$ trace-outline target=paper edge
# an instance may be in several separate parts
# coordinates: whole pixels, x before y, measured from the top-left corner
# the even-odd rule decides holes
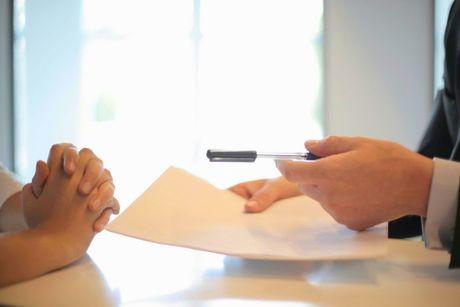
[[[385,257],[388,253],[388,240],[385,240],[384,244],[384,248],[382,248],[382,252],[371,254],[362,255],[350,257],[351,256],[339,256],[323,257],[299,257],[281,256],[277,256],[261,254],[250,254],[230,253],[226,253],[216,250],[212,250],[200,247],[192,247],[188,245],[176,244],[168,242],[164,242],[159,240],[154,240],[141,238],[136,236],[124,233],[114,230],[106,228],[106,230],[112,233],[139,240],[146,242],[151,242],[157,244],[164,245],[172,247],[176,247],[183,248],[196,251],[213,253],[226,256],[237,257],[245,259],[260,260],[287,261],[319,261],[326,260],[324,261],[338,260],[342,261],[353,260],[362,260],[377,259]]]

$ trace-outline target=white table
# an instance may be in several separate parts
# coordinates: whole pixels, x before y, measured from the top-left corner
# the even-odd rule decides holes
[[[0,303],[31,306],[106,306],[118,305],[143,306],[345,306],[460,306],[460,270],[451,271],[446,268],[450,257],[446,252],[424,249],[422,242],[395,240],[389,241],[389,254],[382,259],[354,261],[283,262],[247,260],[181,248],[164,246],[105,232],[95,239],[86,257],[71,266],[36,279],[0,289]]]

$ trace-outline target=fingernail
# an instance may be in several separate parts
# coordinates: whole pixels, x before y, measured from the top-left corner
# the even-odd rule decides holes
[[[70,161],[68,165],[68,168],[70,172],[73,172],[75,169],[75,163],[74,165],[73,161]]]
[[[249,201],[247,202],[246,206],[250,208],[254,208],[258,206],[258,202],[254,200]]]
[[[90,183],[86,181],[86,182],[83,183],[81,187],[82,192],[87,194],[89,193],[91,188]]]
[[[41,194],[42,192],[42,188],[41,187],[37,187],[35,193],[36,191],[36,195],[34,195],[38,198]]]

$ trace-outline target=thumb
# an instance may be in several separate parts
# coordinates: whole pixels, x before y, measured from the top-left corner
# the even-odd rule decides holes
[[[36,171],[32,179],[32,191],[37,199],[40,195],[43,189],[50,172],[48,167],[46,163],[43,161],[37,161],[36,166]]]
[[[255,192],[245,205],[245,211],[249,213],[256,213],[261,212],[265,210],[272,205],[275,201],[279,199],[279,194],[276,189],[275,189],[269,184],[265,184],[262,188]]]
[[[23,207],[24,217],[26,222],[29,227],[33,228],[37,226],[40,219],[40,214],[39,207],[34,204],[37,200],[36,196],[34,195],[33,186],[30,182],[24,186],[21,194]]]
[[[342,153],[353,150],[357,147],[357,139],[350,137],[334,136],[330,136],[322,140],[310,140],[305,142],[305,148],[309,151],[318,156],[323,157]]]
[[[23,206],[25,210],[27,210],[31,203],[36,199],[33,191],[33,187],[31,183],[29,183],[24,186],[22,191],[21,193]]]

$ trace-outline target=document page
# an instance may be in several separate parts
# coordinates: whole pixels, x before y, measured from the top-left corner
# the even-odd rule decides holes
[[[363,232],[355,232],[338,223],[324,211],[318,203],[306,196],[302,196],[279,201],[262,213],[244,213],[245,200],[232,192],[218,189],[207,182],[181,169],[170,167],[132,204],[106,228],[110,231],[157,243],[184,247],[240,257],[256,259],[297,260],[344,259],[361,259],[379,257],[387,253],[387,224],[380,225]]]

